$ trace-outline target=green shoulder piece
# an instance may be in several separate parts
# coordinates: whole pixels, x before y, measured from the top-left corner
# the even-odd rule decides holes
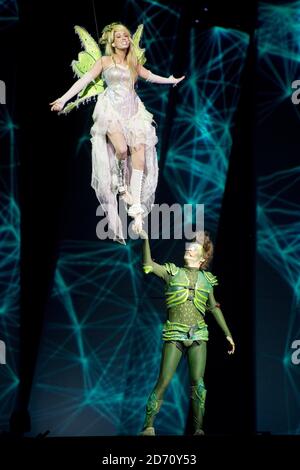
[[[71,66],[74,73],[80,79],[84,74],[92,69],[97,60],[101,58],[101,52],[99,47],[95,41],[85,28],[75,25],[74,30],[78,34],[82,47],[85,49],[78,54],[78,59],[72,61]],[[91,98],[96,96],[104,91],[104,81],[99,77],[98,77],[93,81],[80,92],[77,97],[77,100],[70,103],[62,110],[62,114],[66,114],[75,108],[77,108],[79,104],[88,102]]]
[[[139,44],[143,32],[143,28],[144,28],[143,24],[140,24],[135,32],[132,37],[132,41],[134,48],[139,64],[144,65],[145,61],[146,63],[145,53],[145,49],[140,48]]]
[[[174,263],[164,263],[164,265],[163,265],[166,269],[168,273],[169,274],[174,275],[178,273],[179,269]]]
[[[216,275],[215,277],[212,273],[205,271],[203,271],[203,273],[206,279],[213,288],[216,285],[218,285],[218,281]]]

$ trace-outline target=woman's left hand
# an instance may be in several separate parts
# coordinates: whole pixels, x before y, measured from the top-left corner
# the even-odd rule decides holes
[[[235,344],[232,338],[233,337],[227,336],[226,337],[226,338],[230,344],[231,346],[231,348],[228,352],[228,354],[233,354],[235,351]]]
[[[181,81],[185,79],[185,76],[179,77],[181,78],[176,78],[172,75],[171,74],[169,78],[173,79],[172,80],[173,86],[174,87]]]

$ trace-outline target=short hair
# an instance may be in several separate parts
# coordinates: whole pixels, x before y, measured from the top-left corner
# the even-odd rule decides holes
[[[207,268],[211,262],[213,257],[213,252],[214,248],[212,240],[210,238],[210,234],[206,231],[198,231],[195,236],[193,240],[193,241],[198,243],[202,245],[203,247],[203,256],[205,260],[201,265],[202,270],[203,269],[207,269]]]

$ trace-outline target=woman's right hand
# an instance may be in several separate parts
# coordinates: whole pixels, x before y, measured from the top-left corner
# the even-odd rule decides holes
[[[48,104],[51,106],[51,111],[58,111],[56,112],[62,111],[62,110],[64,107],[64,102],[62,100],[58,99],[53,102]]]

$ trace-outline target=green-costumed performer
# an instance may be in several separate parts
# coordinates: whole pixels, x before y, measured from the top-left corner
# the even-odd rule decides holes
[[[146,274],[152,273],[165,281],[165,292],[168,317],[163,329],[163,346],[159,377],[148,399],[146,406],[146,414],[141,436],[155,435],[154,420],[161,407],[164,393],[172,378],[183,354],[187,355],[189,367],[191,386],[191,398],[193,418],[194,435],[203,435],[203,420],[205,408],[206,390],[204,382],[204,376],[206,361],[206,344],[208,340],[208,329],[204,319],[206,311],[212,313],[230,345],[229,355],[235,352],[235,345],[219,305],[214,296],[214,288],[218,283],[217,278],[211,273],[206,270],[212,258],[213,252],[213,244],[207,232],[198,232],[193,243],[186,243],[186,248],[184,256],[184,267],[178,267],[174,264],[169,262],[161,265],[152,260],[149,241],[146,233],[143,229],[139,236],[144,239],[143,246],[143,269]]]

